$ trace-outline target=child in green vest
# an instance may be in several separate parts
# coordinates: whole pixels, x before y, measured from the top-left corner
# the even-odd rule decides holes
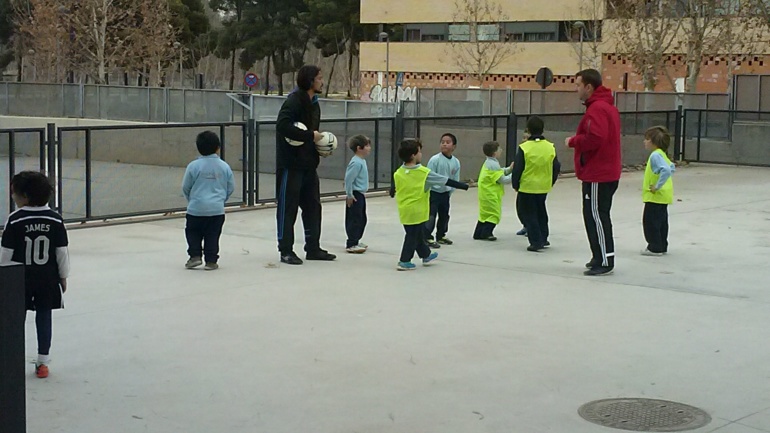
[[[557,180],[561,166],[556,156],[554,145],[543,137],[544,123],[538,116],[528,118],[527,125],[529,137],[524,143],[520,144],[514,160],[512,179],[512,186],[518,192],[516,200],[517,214],[526,227],[529,242],[528,251],[537,252],[549,246],[548,238],[549,234],[546,200],[548,194]]]
[[[479,240],[497,241],[497,239],[492,232],[500,221],[502,209],[502,198],[504,194],[503,184],[511,183],[511,175],[513,168],[513,163],[504,169],[500,165],[498,159],[502,152],[499,143],[492,141],[483,144],[483,151],[487,158],[480,171],[478,182],[479,218],[472,238]]]
[[[668,204],[673,203],[673,184],[672,175],[675,170],[675,165],[671,162],[666,153],[670,145],[671,136],[668,130],[662,126],[651,127],[646,131],[644,144],[646,149],[652,151],[646,166],[643,184],[643,200],[645,204],[643,214],[643,227],[644,235],[648,245],[640,254],[646,256],[660,256],[667,252],[668,246]]]
[[[437,258],[438,254],[430,250],[426,243],[425,224],[429,220],[430,208],[430,191],[432,186],[445,185],[459,189],[468,190],[468,185],[437,174],[421,165],[422,145],[419,139],[406,139],[399,145],[398,156],[404,163],[394,174],[395,197],[397,201],[400,220],[406,233],[400,258],[396,270],[403,271],[414,270],[417,266],[411,262],[416,251],[426,267]]]

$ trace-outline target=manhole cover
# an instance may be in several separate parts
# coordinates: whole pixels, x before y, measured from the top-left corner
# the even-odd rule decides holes
[[[711,418],[706,412],[694,407],[679,403],[662,400],[635,398],[620,398],[593,401],[585,404],[579,408],[578,412],[581,417],[590,422],[607,427],[633,431],[654,432],[673,432],[690,430],[702,427],[710,423]]]

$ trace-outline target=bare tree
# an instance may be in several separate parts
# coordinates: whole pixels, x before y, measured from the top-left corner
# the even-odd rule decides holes
[[[504,61],[516,53],[516,46],[514,42],[505,40],[500,23],[507,21],[509,17],[504,13],[501,5],[493,0],[455,0],[454,24],[450,26],[449,46],[445,57],[456,67],[466,75],[472,77],[482,85],[489,74]]]
[[[619,18],[616,22],[619,27],[614,33],[624,35],[618,39],[616,51],[630,60],[634,69],[643,79],[645,90],[654,91],[662,74],[675,89],[675,83],[666,64],[666,56],[675,45],[682,21],[671,12],[676,0],[616,0],[608,3],[608,14],[614,18]]]
[[[602,56],[605,51],[604,46],[608,44],[602,39],[602,26],[605,8],[605,0],[581,0],[577,13],[582,19],[581,21],[569,21],[565,22],[565,31],[567,38],[571,43],[574,53],[575,58],[582,63],[584,68],[586,67],[601,70],[602,64]],[[576,16],[573,10],[572,16]]]
[[[74,37],[74,45],[76,49],[84,58],[84,72],[92,77],[96,83],[102,83],[109,67],[113,66],[117,63],[125,64],[132,54],[129,48],[131,37],[136,34],[131,25],[131,19],[136,13],[136,2],[129,0],[81,0],[77,7],[71,8],[68,15]]]
[[[135,17],[138,25],[133,29],[129,37],[131,50],[130,51],[135,60],[134,64],[139,65],[142,70],[149,72],[149,81],[159,87],[164,81],[164,71],[172,61],[178,58],[182,61],[182,55],[178,56],[174,46],[178,33],[171,23],[171,17],[168,2],[153,0],[137,0],[136,4]]]
[[[15,16],[15,21],[18,31],[19,44],[27,49],[35,70],[35,78],[40,81],[45,73],[47,81],[54,82],[61,81],[66,73],[67,66],[69,63],[67,54],[70,48],[67,42],[69,38],[69,28],[66,14],[67,10],[60,0],[19,0],[12,3]]]

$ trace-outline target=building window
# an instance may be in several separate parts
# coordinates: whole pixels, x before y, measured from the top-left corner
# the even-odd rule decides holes
[[[449,41],[470,41],[470,24],[449,24]]]
[[[477,41],[500,41],[500,24],[478,24],[477,27]]]
[[[413,41],[420,41],[421,39],[421,33],[420,29],[406,29],[406,41],[410,42]]]
[[[555,37],[554,33],[546,32],[542,32],[540,33],[525,33],[524,38],[524,42],[547,42],[555,40]]]
[[[444,35],[443,34],[439,35],[435,34],[423,34],[421,38],[421,41],[428,42],[443,41],[446,39]]]

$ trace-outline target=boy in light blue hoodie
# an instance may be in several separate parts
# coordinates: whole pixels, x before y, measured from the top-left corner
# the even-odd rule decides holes
[[[205,255],[205,270],[214,270],[218,268],[219,250],[219,240],[225,218],[224,205],[234,191],[234,176],[230,166],[219,157],[220,145],[219,137],[211,131],[204,131],[197,136],[196,145],[201,156],[187,166],[182,187],[183,194],[188,201],[185,232],[188,245],[188,251],[189,259],[184,267],[191,269],[201,265]]]

